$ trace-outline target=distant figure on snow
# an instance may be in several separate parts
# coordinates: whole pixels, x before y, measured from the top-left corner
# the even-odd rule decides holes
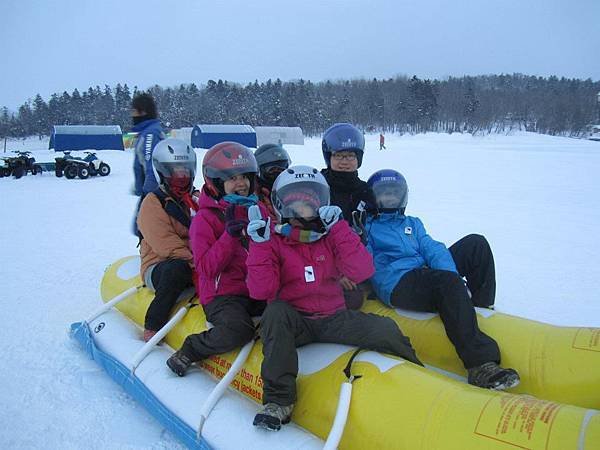
[[[385,144],[385,137],[382,132],[380,134],[379,138],[380,150],[385,149],[386,149]]]

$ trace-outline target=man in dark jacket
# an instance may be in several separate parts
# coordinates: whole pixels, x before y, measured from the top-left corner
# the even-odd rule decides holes
[[[133,233],[140,236],[136,221],[137,215],[142,201],[146,194],[153,192],[159,187],[153,171],[152,164],[152,154],[157,143],[166,138],[158,119],[158,113],[156,105],[151,95],[146,93],[142,93],[133,97],[131,115],[133,124],[132,131],[138,133],[134,149],[133,169],[135,178],[134,192],[140,199],[136,208],[133,224]]]
[[[340,123],[334,125],[324,132],[322,143],[322,150],[327,168],[321,171],[325,177],[331,189],[331,196],[330,203],[341,208],[345,220],[352,222],[352,211],[356,210],[361,201],[371,205],[375,205],[375,198],[372,191],[365,181],[361,180],[358,175],[358,169],[361,165],[363,157],[365,142],[362,132],[352,125],[347,123]]]
[[[348,123],[338,123],[325,130],[322,141],[322,150],[327,168],[321,171],[330,187],[330,204],[341,208],[344,219],[352,224],[352,212],[356,210],[361,202],[367,205],[375,205],[375,197],[371,189],[366,182],[360,179],[358,175],[358,169],[361,165],[363,157],[365,142],[363,133],[354,126]],[[346,301],[346,306],[350,309],[358,309],[362,304],[364,296],[362,290],[354,283],[343,276],[341,283],[344,289],[344,294]]]

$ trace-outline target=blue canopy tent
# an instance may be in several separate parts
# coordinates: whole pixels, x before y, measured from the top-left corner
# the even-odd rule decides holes
[[[54,125],[52,131],[50,138],[49,149],[53,149],[57,151],[98,150],[110,149],[111,150],[124,150],[123,142],[123,138],[120,126],[116,125],[103,126],[95,125]]]
[[[256,148],[257,146],[257,139],[255,129],[248,125],[214,125],[198,124],[193,127],[191,138],[191,147],[207,149],[219,143],[227,141],[237,142],[246,146]]]

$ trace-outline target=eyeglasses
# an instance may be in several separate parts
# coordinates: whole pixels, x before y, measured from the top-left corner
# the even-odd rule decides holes
[[[355,153],[342,154],[340,153],[333,153],[332,158],[335,160],[339,161],[344,160],[353,161],[357,159],[357,157]]]

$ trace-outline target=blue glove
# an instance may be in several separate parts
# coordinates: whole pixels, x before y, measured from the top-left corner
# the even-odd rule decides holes
[[[249,223],[247,227],[247,233],[254,242],[258,243],[267,242],[270,238],[270,223],[271,219],[269,218],[265,221],[262,217],[259,206],[258,205],[254,205],[249,207],[248,212],[248,217]]]
[[[342,215],[342,211],[339,206],[329,205],[327,206],[323,206],[319,208],[319,216],[326,230],[328,231],[338,222]]]

